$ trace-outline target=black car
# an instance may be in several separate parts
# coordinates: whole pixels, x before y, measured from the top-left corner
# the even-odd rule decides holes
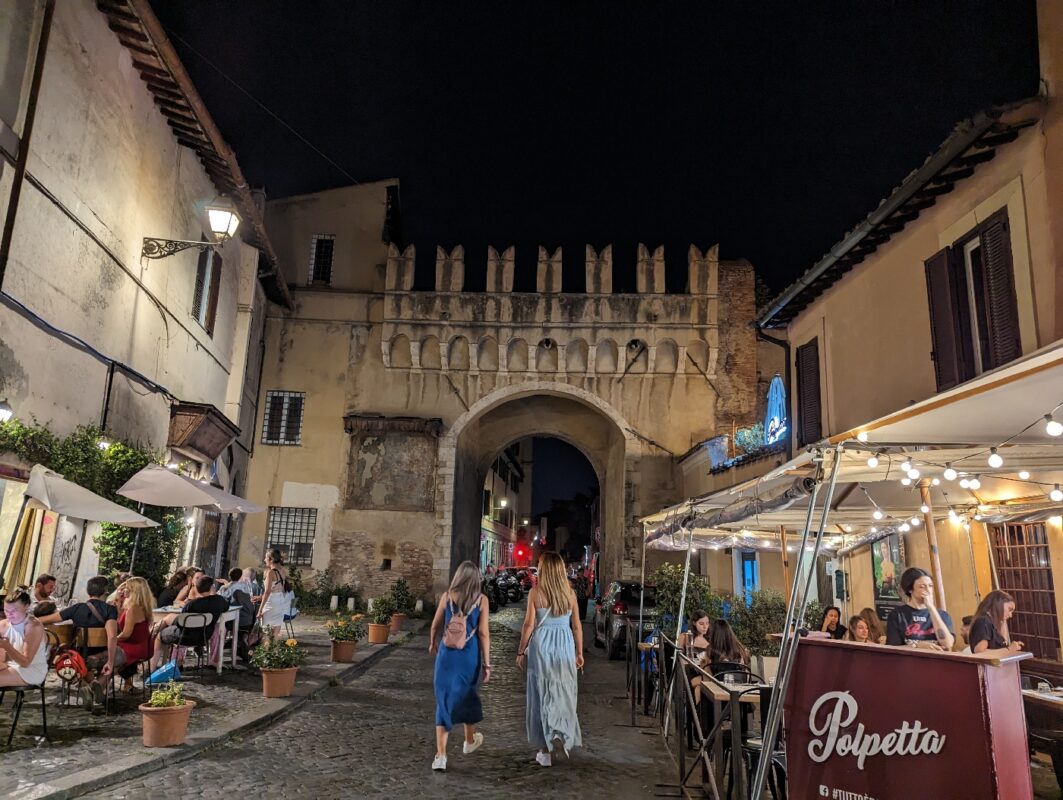
[[[627,636],[625,629],[628,618],[637,620],[639,616],[641,585],[637,582],[622,581],[611,583],[602,597],[598,598],[595,604],[594,621],[594,646],[606,647],[609,659],[618,659],[624,648]],[[651,618],[655,616],[655,587],[646,586],[642,610],[643,618]]]

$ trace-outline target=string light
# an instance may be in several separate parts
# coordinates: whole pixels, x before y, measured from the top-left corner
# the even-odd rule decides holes
[[[997,469],[1004,465],[1003,458],[997,453],[997,449],[995,447],[991,449],[990,454],[987,460],[988,465],[992,468]]]
[[[968,485],[971,490],[977,490],[981,488],[981,483],[979,478],[975,477],[970,480]]]
[[[970,487],[970,480],[965,477],[960,479],[959,483],[960,487],[966,489]]]
[[[946,468],[943,473],[943,477],[948,481],[953,481],[957,479],[958,474],[956,470],[952,468],[950,464],[946,464]]]
[[[879,464],[879,459],[877,454],[874,454],[867,459],[867,464],[869,468],[876,468]]]
[[[863,442],[868,442],[868,435],[866,431],[862,431],[857,434],[858,441]]]
[[[870,531],[873,535],[874,534],[878,532],[878,528],[876,526],[872,526],[870,527]]]
[[[1029,471],[1025,470],[1022,470],[1018,472],[1018,476],[1020,480],[1027,480],[1031,477]]]
[[[912,517],[910,520],[910,524],[914,527],[918,527],[921,523],[919,519],[916,517]]]
[[[932,479],[931,484],[934,486],[939,486],[941,482],[939,478],[936,477]]]
[[[928,505],[924,504],[920,506],[920,511],[921,513],[926,514],[930,512],[930,508]]]
[[[911,485],[912,481],[910,478],[906,477],[900,480],[900,482],[903,486],[907,486]]]
[[[948,516],[949,518],[954,521],[958,519],[958,515],[954,508],[949,507]]]
[[[848,524],[844,525],[843,526],[843,530],[847,533],[848,533],[852,532],[852,526]]]
[[[911,526],[909,524],[905,523],[899,527],[899,530],[903,532],[907,532],[911,530]]]
[[[876,508],[872,515],[875,520],[881,520],[884,515],[882,511]]]
[[[1063,501],[1063,491],[1061,491],[1059,484],[1055,484],[1054,489],[1050,493],[1050,499],[1054,502],[1059,502]]]
[[[1058,437],[1063,435],[1063,424],[1053,419],[1052,414],[1047,414],[1044,418],[1046,423],[1045,428],[1046,434],[1053,437]]]
[[[909,471],[912,469],[912,464],[910,460],[906,458],[904,462],[900,466],[901,470],[907,473]]]
[[[912,468],[907,471],[907,477],[914,481],[920,477],[920,473],[918,469]]]

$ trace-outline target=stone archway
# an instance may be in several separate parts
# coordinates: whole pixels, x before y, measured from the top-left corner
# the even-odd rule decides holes
[[[481,491],[490,463],[505,446],[527,436],[556,437],[574,446],[586,456],[596,472],[601,490],[601,520],[602,524],[601,569],[604,580],[620,579],[626,562],[631,560],[624,542],[635,527],[629,502],[631,482],[636,479],[641,451],[625,420],[597,395],[567,384],[552,382],[531,382],[499,389],[481,399],[456,421],[440,442],[437,517],[439,535],[437,539],[435,569],[437,588],[442,590],[454,565],[465,559],[476,560],[479,547]]]

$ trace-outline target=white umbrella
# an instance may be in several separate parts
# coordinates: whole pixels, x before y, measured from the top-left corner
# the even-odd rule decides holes
[[[148,505],[170,507],[197,507],[214,509],[223,513],[252,513],[264,511],[265,507],[217,488],[204,481],[196,481],[153,463],[145,467],[133,476],[118,490],[118,494]]]
[[[100,496],[77,484],[67,480],[57,473],[41,465],[36,465],[32,468],[25,494],[45,508],[60,514],[89,521],[107,522],[129,527],[158,527],[158,523],[132,510],[119,505]]]

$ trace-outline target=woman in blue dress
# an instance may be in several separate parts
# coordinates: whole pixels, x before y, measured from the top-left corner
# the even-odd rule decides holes
[[[440,599],[430,630],[430,652],[436,654],[434,688],[437,705],[435,718],[437,751],[432,766],[432,770],[445,771],[447,766],[446,748],[450,729],[457,724],[464,724],[463,753],[470,754],[483,744],[483,734],[475,730],[476,724],[482,721],[483,713],[478,691],[481,679],[486,683],[491,673],[488,599],[481,593],[481,574],[471,561],[465,561],[457,567],[448,590]],[[464,635],[445,633],[456,615],[464,616]]]
[[[567,756],[570,749],[581,745],[581,733],[576,710],[578,689],[576,673],[584,664],[582,628],[576,597],[567,580],[563,559],[556,553],[545,553],[539,558],[537,586],[530,591],[516,662],[523,669],[527,658],[526,721],[528,740],[537,748],[536,762],[543,767],[551,767],[555,742],[559,742]]]

